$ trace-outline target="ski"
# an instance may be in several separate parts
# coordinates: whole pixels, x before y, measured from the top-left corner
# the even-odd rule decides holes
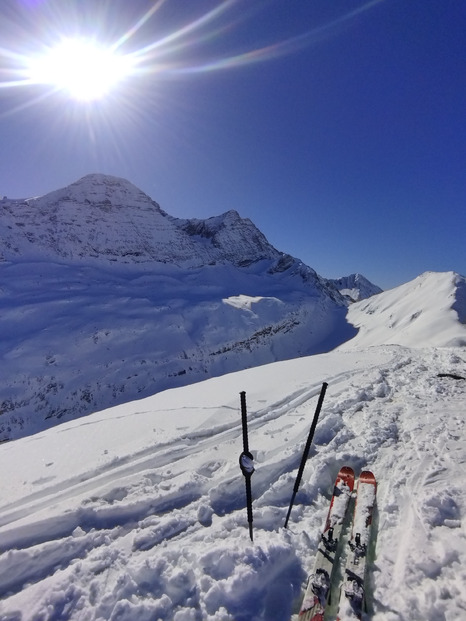
[[[362,619],[363,611],[365,604],[365,588],[367,551],[370,540],[373,514],[376,498],[376,479],[371,471],[363,471],[359,477],[351,536],[348,542],[349,550],[343,580],[337,621],[344,621],[358,619]]]
[[[298,617],[299,621],[323,621],[325,610],[330,589],[337,551],[343,524],[349,502],[354,486],[354,471],[346,466],[341,468],[336,478],[328,514],[319,544],[313,570],[309,577],[306,589]]]

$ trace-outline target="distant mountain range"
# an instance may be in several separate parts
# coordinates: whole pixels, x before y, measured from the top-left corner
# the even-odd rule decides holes
[[[338,280],[324,279],[298,259],[275,249],[251,221],[232,211],[207,220],[173,218],[149,197],[125,179],[91,174],[67,187],[38,198],[0,201],[0,317],[2,373],[0,379],[0,441],[42,430],[46,418],[50,425],[170,388],[260,364],[328,351],[364,332],[359,308],[381,290],[358,273]],[[445,300],[445,307],[456,313],[459,335],[464,329],[464,279],[458,275],[458,298]],[[376,319],[367,306],[370,320]]]

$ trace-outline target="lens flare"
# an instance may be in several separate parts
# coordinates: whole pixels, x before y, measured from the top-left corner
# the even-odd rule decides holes
[[[119,82],[131,73],[131,64],[128,57],[120,56],[108,49],[104,49],[85,39],[65,39],[45,54],[31,60],[29,67],[29,78],[31,83],[50,85],[58,89],[67,91],[72,98],[83,101],[89,101],[102,98]]]
[[[241,11],[237,11],[237,0],[225,0],[210,10],[169,33],[127,51],[143,31],[147,38],[148,25],[165,5],[169,5],[168,0],[158,0],[120,36],[109,43],[104,19],[94,31],[92,37],[66,37],[60,34],[59,20],[53,20],[41,27],[41,36],[46,31],[48,44],[44,45],[43,37],[34,44],[32,37],[28,39],[28,49],[23,51],[4,48],[0,48],[0,89],[28,86],[45,86],[49,88],[46,94],[63,93],[75,101],[88,102],[103,100],[124,81],[133,77],[146,77],[150,74],[160,74],[176,75],[224,70],[267,61],[290,54],[321,41],[361,14],[380,4],[386,0],[371,0],[332,21],[290,38],[252,49],[238,50],[233,54],[222,55],[211,50],[220,48],[223,34],[232,32],[241,22],[246,21],[263,8],[264,3],[258,1],[241,7]],[[69,23],[65,18],[62,22],[63,31],[69,30]],[[42,101],[43,96],[31,97],[31,101]],[[213,42],[214,48],[208,47]]]

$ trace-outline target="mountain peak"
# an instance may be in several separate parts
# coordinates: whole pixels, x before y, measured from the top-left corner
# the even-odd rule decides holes
[[[382,292],[382,289],[372,283],[362,275],[358,273],[354,273],[347,276],[336,279],[327,280],[327,282],[331,284],[340,291],[340,293],[344,296],[351,302],[359,301],[365,299]]]
[[[99,173],[93,173],[85,176],[70,185],[45,195],[36,200],[40,202],[54,203],[64,201],[74,202],[85,205],[90,205],[107,210],[112,207],[136,207],[140,209],[152,211],[161,211],[159,205],[142,191],[130,182],[123,178]]]
[[[236,210],[230,210],[220,215],[203,220],[197,219],[180,220],[173,219],[174,223],[192,239],[200,239],[209,240],[210,252],[222,249],[223,259],[239,266],[245,266],[264,259],[277,260],[282,254],[272,246],[261,232],[250,219],[242,218]],[[203,245],[206,250],[208,247],[204,241]]]

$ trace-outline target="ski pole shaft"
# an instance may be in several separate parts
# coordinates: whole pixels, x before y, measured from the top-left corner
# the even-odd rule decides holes
[[[251,477],[254,471],[253,456],[249,451],[247,424],[246,395],[244,391],[240,393],[242,419],[243,441],[243,451],[240,456],[239,461],[241,470],[245,478],[246,490],[247,514],[250,538],[253,542],[253,523],[252,500]]]
[[[319,398],[313,420],[310,430],[296,478],[290,503],[286,518],[284,527],[287,528],[288,522],[297,492],[299,488],[305,465],[307,460],[314,434],[324,399],[328,384],[325,381],[322,386]]]
[[[246,398],[246,394],[244,390],[240,394],[241,409],[242,419],[243,446],[243,451],[248,454],[249,451],[248,438],[247,419]]]
[[[253,541],[253,525],[252,502],[251,475],[245,478],[246,487],[247,507],[247,512],[249,529],[249,533],[251,541]]]
[[[299,487],[304,469],[308,456],[315,431],[322,406],[328,384],[327,383],[323,383],[321,391],[315,413],[306,444],[301,461],[297,476],[294,487],[294,491],[297,492]]]

